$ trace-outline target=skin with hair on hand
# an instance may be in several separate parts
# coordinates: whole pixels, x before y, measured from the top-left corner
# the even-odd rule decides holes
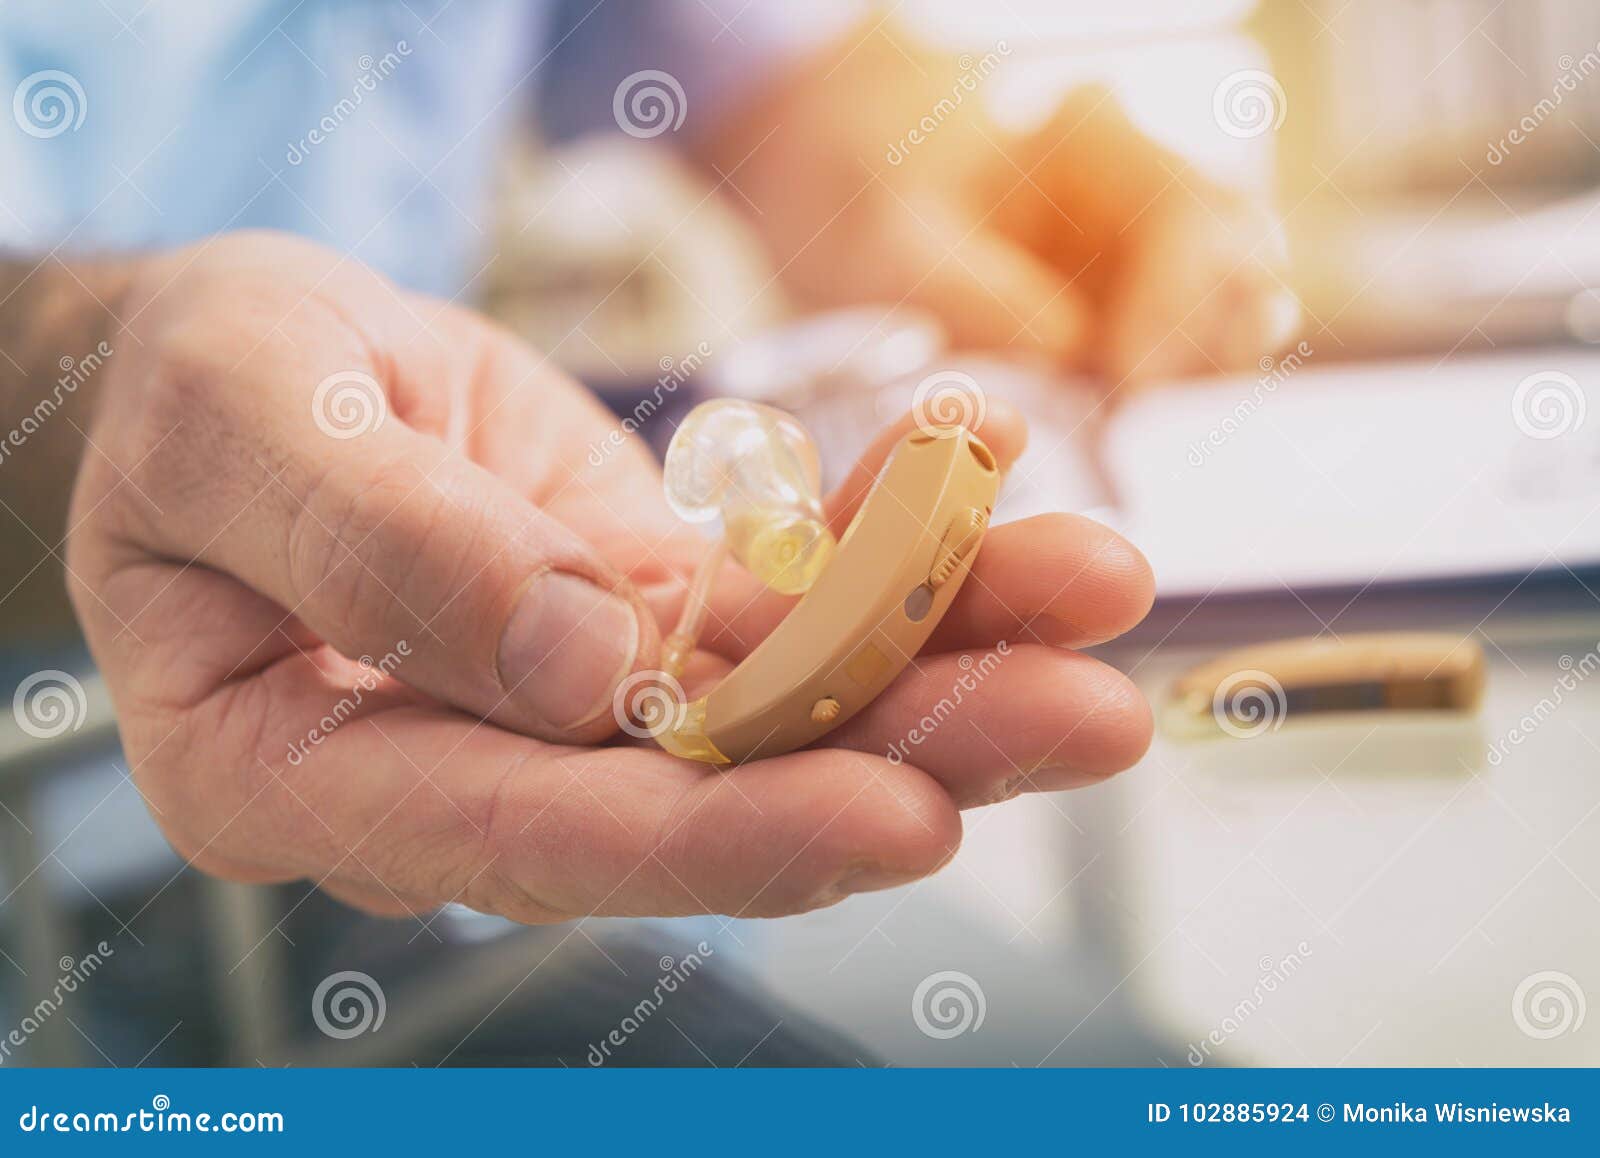
[[[612,692],[627,672],[652,668],[706,543],[666,508],[654,459],[635,441],[594,467],[585,453],[616,420],[528,346],[473,313],[403,292],[356,264],[294,238],[244,233],[139,263],[116,306],[140,342],[122,342],[103,371],[72,504],[67,554],[73,603],[114,698],[133,776],[174,846],[201,869],[246,882],[307,878],[364,910],[396,914],[454,901],[530,923],[588,914],[790,914],[924,876],[948,861],[961,839],[960,810],[1025,790],[1089,784],[1136,761],[1151,735],[1149,710],[1123,675],[1070,649],[1116,636],[1142,618],[1153,592],[1141,554],[1102,525],[1063,513],[994,528],[961,595],[923,654],[879,700],[816,748],[725,772],[617,737]],[[792,605],[729,564],[714,589],[709,629],[684,678],[694,696],[753,648]],[[964,703],[966,726],[941,728],[898,764],[884,754],[1000,638],[1016,642]],[[364,374],[382,391],[354,437],[332,437],[314,401],[319,382]],[[881,435],[826,508],[841,530],[909,418]],[[979,432],[1005,468],[1021,452],[1026,432],[1017,414],[993,404]],[[375,684],[331,731],[321,722],[360,680]],[[404,641],[405,657],[382,679],[357,661],[391,654]]]

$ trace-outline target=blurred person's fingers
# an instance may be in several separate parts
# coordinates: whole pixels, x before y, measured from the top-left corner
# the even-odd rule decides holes
[[[980,178],[980,197],[992,206],[995,227],[1072,278],[1093,305],[1095,324],[1089,362],[1113,387],[1181,376],[1246,370],[1282,344],[1292,330],[1296,309],[1282,282],[1287,262],[1279,223],[1260,198],[1221,187],[1144,132],[1124,112],[1110,90],[1088,86],[1071,94],[1041,128],[1010,143],[1012,165],[990,165]]]
[[[1290,338],[1298,320],[1298,305],[1282,282],[1285,260],[1282,243],[1268,214],[1239,197],[1217,193],[1204,198],[1178,189],[1138,222],[1126,257],[1111,286],[1103,347],[1104,371],[1111,384],[1148,382],[1187,375],[1248,372]]]
[[[1282,303],[1262,303],[1255,283],[1231,284],[1214,310],[1207,299],[1246,257],[1270,262],[1256,246],[1256,206],[1249,197],[1224,189],[1134,123],[1107,86],[1086,86],[1069,93],[1034,129],[1019,132],[988,117],[983,101],[952,105],[935,80],[956,62],[912,55],[873,24],[850,34],[830,68],[799,69],[763,103],[729,119],[692,147],[716,180],[737,169],[740,198],[792,293],[811,305],[906,301],[937,315],[959,347],[1034,353],[1122,381],[1244,369],[1282,340]],[[925,125],[928,107],[942,110],[936,134]]]
[[[899,244],[879,247],[872,260],[887,262],[905,301],[928,310],[940,319],[957,349],[1032,352],[1062,363],[1077,360],[1089,339],[1090,317],[1084,296],[1057,267],[983,223],[977,213],[965,212],[956,202],[925,195],[899,213],[900,220],[885,229]]]

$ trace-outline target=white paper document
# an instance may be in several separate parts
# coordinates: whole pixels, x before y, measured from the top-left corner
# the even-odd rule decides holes
[[[1479,357],[1320,367],[1311,358],[1267,389],[1255,378],[1153,390],[1119,411],[1108,425],[1101,453],[1119,497],[1121,528],[1149,555],[1164,597],[1226,591],[1465,578],[1600,564],[1600,353],[1567,347]]]
[[[1461,579],[1600,565],[1600,353],[1577,345],[1438,359],[1319,365],[1315,354],[1279,360],[1259,375],[1166,386],[1141,393],[1115,407],[1097,405],[1098,393],[1086,387],[1047,382],[1003,363],[968,359],[959,364],[990,400],[1004,397],[1030,416],[1030,445],[1008,480],[995,520],[1000,523],[1051,510],[1083,511],[1115,525],[1150,557],[1162,597],[1299,588]],[[874,395],[838,397],[800,412],[824,448],[828,475],[836,482],[879,427],[911,405],[914,380]]]

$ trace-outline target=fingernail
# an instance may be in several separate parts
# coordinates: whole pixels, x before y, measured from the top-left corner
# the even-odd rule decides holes
[[[568,728],[583,724],[610,710],[614,689],[635,663],[639,642],[639,623],[634,608],[624,599],[576,575],[552,571],[539,576],[523,594],[504,632],[499,651],[500,674],[508,691],[554,728]]]

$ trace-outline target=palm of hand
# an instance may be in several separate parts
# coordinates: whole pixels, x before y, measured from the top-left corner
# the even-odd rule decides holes
[[[92,430],[98,448],[79,478],[67,553],[81,622],[115,696],[132,773],[177,849],[201,868],[247,881],[305,878],[368,910],[414,912],[451,900],[532,922],[592,913],[790,913],[924,875],[949,858],[960,839],[958,808],[1026,789],[1083,784],[1131,763],[1149,738],[1148,710],[1120,674],[1063,648],[1110,637],[1139,619],[1149,600],[1149,573],[1139,555],[1103,527],[1063,514],[994,530],[963,593],[924,654],[880,699],[819,747],[725,773],[677,760],[647,745],[611,743],[610,705],[576,728],[551,728],[525,709],[527,690],[563,682],[564,663],[537,664],[514,679],[497,669],[495,645],[530,576],[551,565],[611,584],[648,609],[633,666],[648,669],[706,542],[670,515],[649,453],[631,441],[591,462],[616,420],[530,349],[469,313],[398,293],[373,276],[303,244],[251,236],[156,270],[128,308],[143,345],[117,364]],[[790,604],[730,566],[717,586],[708,634],[687,675],[692,695],[765,637]],[[382,388],[386,422],[354,437],[329,437],[312,412],[316,384],[356,369]],[[883,756],[970,667],[970,653],[1012,639],[1004,666],[965,698],[970,712],[897,761]],[[842,524],[899,432],[888,431],[828,508]],[[1004,466],[1021,449],[1021,421],[995,406],[982,433]]]

